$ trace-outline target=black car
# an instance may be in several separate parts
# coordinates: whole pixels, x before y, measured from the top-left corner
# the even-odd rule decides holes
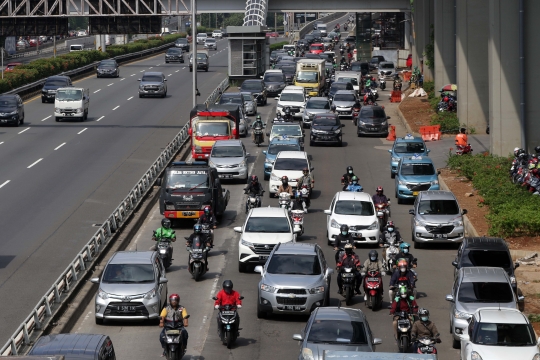
[[[372,57],[369,63],[370,70],[374,70],[378,68],[380,62],[382,62],[386,61],[384,57],[385,56],[377,55]]]
[[[93,334],[58,334],[42,336],[36,340],[28,355],[34,357],[42,355],[50,356],[59,355],[63,355],[63,359],[68,360],[116,360],[115,353],[113,344],[110,338],[105,335]]]
[[[96,72],[97,78],[104,77],[119,77],[119,66],[116,60],[102,60],[98,65]]]
[[[370,69],[369,63],[365,62],[361,62],[355,61],[356,62],[351,62],[350,69],[350,71],[357,72],[361,72],[362,76],[366,75],[369,73]]]
[[[307,34],[306,36],[305,34],[304,40],[310,45],[314,42],[315,38],[315,36],[311,34]]]
[[[175,47],[178,48],[182,49],[185,52],[189,52],[190,50],[190,45],[187,39],[185,38],[178,38],[175,43]]]
[[[293,83],[293,79],[296,73],[296,67],[293,65],[289,65],[285,66],[282,66],[281,69],[286,79],[286,83],[288,84],[292,84]]]
[[[374,106],[368,105],[370,106],[363,106],[360,111],[357,121],[357,136],[366,135],[382,135],[387,136],[389,127],[387,120],[391,117],[386,115],[385,111],[382,107],[373,105]]]
[[[22,100],[19,95],[13,94],[7,94],[5,95],[0,95],[0,124],[10,124],[16,126],[22,125],[24,122],[24,105]]]
[[[352,83],[348,82],[341,82],[337,81],[339,82],[333,82],[330,87],[328,94],[329,101],[330,100],[332,100],[337,91],[342,90],[354,90]]]
[[[305,59],[322,59],[322,58],[319,54],[307,53],[305,55]]]
[[[245,80],[239,88],[240,92],[250,92],[257,100],[257,104],[262,106],[267,104],[267,89],[265,84],[263,80],[259,80],[255,79],[251,80]]]
[[[305,39],[301,39],[297,41],[297,47],[301,49],[302,47],[306,52],[309,47],[310,43]]]
[[[275,50],[271,52],[270,57],[270,64],[275,63],[278,61],[278,57],[282,55],[288,55],[288,53],[282,50]]]
[[[221,104],[237,104],[243,106],[243,101],[242,94],[239,92],[231,92],[227,93],[222,94],[218,103]]]
[[[340,121],[337,114],[331,113],[324,113],[322,114],[316,114],[313,118],[311,123],[310,140],[310,146],[313,146],[314,144],[319,142],[324,143],[333,143],[342,146],[342,127],[344,126]]]
[[[184,63],[184,59],[183,50],[179,48],[169,48],[166,53],[165,56],[165,61],[166,63],[173,62],[177,62]]]
[[[42,103],[53,101],[54,102],[56,92],[58,88],[72,86],[71,79],[67,76],[56,75],[58,76],[52,76],[46,79],[42,89],[41,94]]]
[[[286,84],[286,78],[283,72],[282,73],[276,72],[269,72],[264,75],[263,81],[267,88],[267,94],[271,95],[276,95],[280,93],[285,88]]]

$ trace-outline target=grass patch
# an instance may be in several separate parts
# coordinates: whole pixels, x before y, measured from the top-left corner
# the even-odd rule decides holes
[[[278,50],[282,49],[284,45],[288,45],[290,43],[287,41],[281,41],[283,42],[275,43],[270,45],[270,51]]]
[[[436,90],[434,86],[434,82],[430,81],[424,83],[423,87],[428,95],[428,100],[430,105],[435,112],[436,113],[432,116],[431,123],[433,125],[440,125],[442,133],[458,133],[460,128],[459,124],[459,120],[456,113],[450,112],[437,113],[437,105],[440,101],[440,93]]]
[[[540,322],[540,314],[530,314],[529,313],[528,318],[531,323],[535,323]]]

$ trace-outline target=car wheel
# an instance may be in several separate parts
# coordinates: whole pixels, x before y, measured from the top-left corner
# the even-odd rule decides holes
[[[55,121],[58,122],[60,122],[61,117],[60,119],[60,117],[55,117]]]
[[[24,123],[25,115],[23,112],[23,115],[20,121],[20,125],[23,125]]]
[[[361,134],[359,133],[357,133],[357,137],[361,137]]]
[[[404,200],[396,196],[398,204],[403,204],[404,201],[402,201]]]
[[[95,76],[98,78],[100,78],[100,76],[98,75]]]
[[[96,316],[95,321],[96,325],[103,325],[104,323],[104,319],[102,318],[97,318]]]
[[[43,104],[44,103],[46,102],[44,98],[41,99]]]
[[[169,61],[166,61],[166,63],[169,63]]]
[[[457,340],[453,338],[452,341],[452,348],[456,349],[460,349],[460,341]]]
[[[330,238],[329,235],[328,230],[326,234],[327,239],[327,243],[330,247],[331,246],[333,245],[331,241],[328,239]]]
[[[267,96],[264,101],[264,105],[267,105]]]
[[[264,311],[260,310],[260,304],[258,304],[257,307],[257,318],[259,319],[263,319],[267,317],[267,313]]]
[[[343,145],[342,138],[341,138],[338,144],[339,147],[342,147]]]
[[[270,192],[268,192],[268,196],[269,198],[273,198],[275,196]]]
[[[395,173],[391,172],[391,178],[394,179],[395,179]]]
[[[243,263],[239,262],[238,265],[238,271],[241,273],[245,273],[247,270],[247,265]]]
[[[263,179],[267,181],[271,178],[269,177],[271,176],[264,174],[263,178],[265,178]]]
[[[310,142],[310,146],[314,146],[314,143],[311,139]]]
[[[207,69],[206,67],[205,72],[208,72],[208,68]]]
[[[139,94],[139,98],[143,98],[143,95],[141,94]]]
[[[414,241],[414,239],[412,236],[412,240],[414,244],[414,248],[417,249],[422,249],[424,244],[423,244],[418,241]]]
[[[188,70],[191,72],[194,70],[191,68]]]

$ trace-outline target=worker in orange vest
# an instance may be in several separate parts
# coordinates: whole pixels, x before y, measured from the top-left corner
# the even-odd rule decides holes
[[[456,135],[455,139],[455,143],[456,145],[467,146],[468,144],[468,139],[465,128],[461,128],[460,131],[460,133]]]

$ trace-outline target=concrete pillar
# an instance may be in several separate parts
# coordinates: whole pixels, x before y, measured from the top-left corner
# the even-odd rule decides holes
[[[413,36],[414,40],[413,45],[413,67],[418,66],[423,73],[425,81],[433,81],[433,71],[426,66],[425,62],[425,58],[423,54],[425,50],[425,46],[430,43],[431,28],[434,22],[434,17],[433,0],[414,0],[413,29]]]
[[[457,31],[456,48],[457,57],[458,115],[461,124],[465,124],[467,128],[474,129],[478,133],[485,133],[488,121],[489,107],[488,48],[489,24],[488,26],[489,14],[488,9],[490,0],[456,0]]]
[[[456,82],[456,9],[455,5],[457,0],[434,0],[434,57],[435,65],[434,70],[435,74],[435,88],[437,89],[447,84]]]
[[[538,59],[540,59],[540,47],[538,43],[538,34],[540,34],[540,22],[537,15],[540,14],[540,1],[534,0],[526,0],[524,13],[525,19],[525,77],[525,115],[526,131],[527,149],[529,153],[533,152],[533,148],[540,145],[540,102],[538,99],[538,85],[540,82],[540,74],[538,70]]]
[[[410,11],[405,13],[404,32],[404,49],[411,51],[412,41],[413,41],[412,36],[412,22],[411,15]]]

